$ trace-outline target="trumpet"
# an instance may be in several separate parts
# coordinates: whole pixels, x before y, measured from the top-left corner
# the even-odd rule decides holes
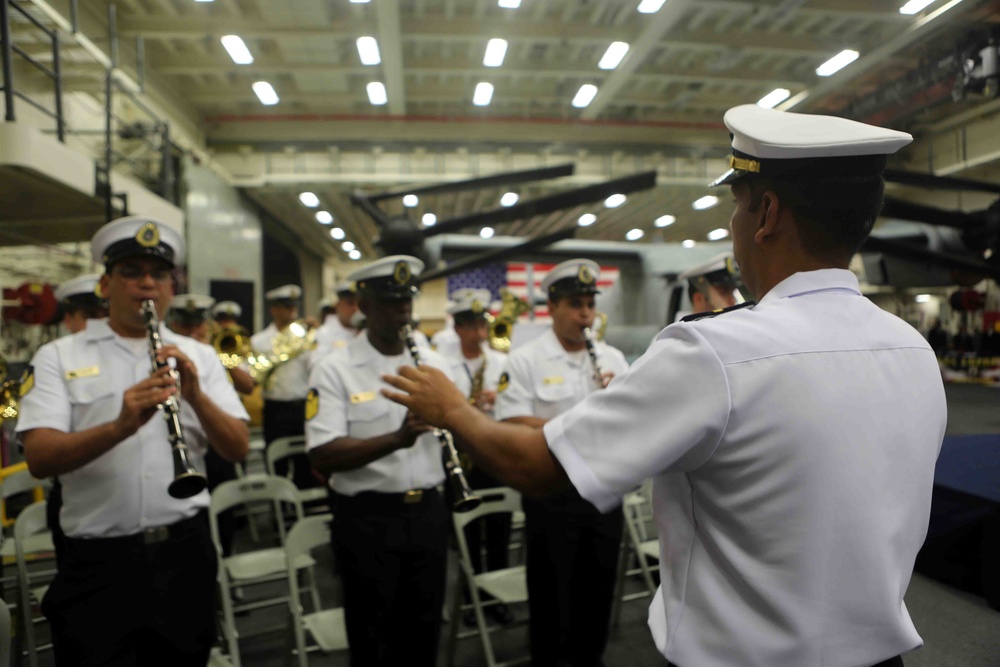
[[[604,388],[603,372],[600,366],[597,355],[594,334],[590,327],[582,327],[582,333],[584,338],[587,351],[590,358],[593,370],[593,377],[598,386]]]
[[[449,431],[435,428],[433,432],[442,445],[442,459],[453,500],[453,511],[459,513],[471,511],[480,505],[482,501],[480,497],[474,494],[465,477],[454,442],[453,436]],[[421,366],[420,354],[413,337],[413,330],[411,325],[405,325],[401,332],[406,345],[416,366]]]
[[[159,406],[167,423],[168,433],[173,455],[174,477],[168,488],[169,495],[175,498],[182,499],[192,497],[207,488],[207,477],[195,469],[190,460],[190,454],[183,433],[180,420],[180,406],[176,395],[172,395]],[[155,372],[168,363],[158,360],[157,355],[162,346],[159,334],[159,320],[153,300],[145,300],[142,304],[142,313],[145,322],[149,355],[152,371]],[[170,375],[174,382],[178,382],[177,370],[171,370]]]
[[[223,364],[228,370],[239,366],[246,361],[251,354],[250,340],[245,329],[238,325],[223,326],[214,331],[209,342],[215,350]]]

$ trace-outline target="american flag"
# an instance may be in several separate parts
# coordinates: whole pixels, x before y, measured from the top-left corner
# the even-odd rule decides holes
[[[518,298],[529,300],[529,281],[532,287],[532,296],[537,300],[544,300],[540,284],[546,275],[557,264],[537,263],[512,262],[492,264],[468,271],[452,275],[447,278],[447,288],[449,294],[461,288],[489,289],[494,302],[491,310],[495,315],[499,307],[500,289],[507,286]],[[598,286],[602,292],[609,292],[619,278],[619,268],[612,266],[602,266]],[[534,322],[545,323],[549,321],[549,314],[544,301],[534,309]],[[529,319],[529,315],[523,315],[521,319]]]

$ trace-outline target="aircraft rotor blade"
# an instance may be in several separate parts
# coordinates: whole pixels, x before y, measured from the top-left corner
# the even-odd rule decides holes
[[[975,213],[967,213],[959,211],[950,211],[905,201],[892,197],[886,196],[881,216],[924,223],[932,225],[949,227],[961,230],[966,230],[979,224]]]
[[[402,197],[409,194],[424,195],[464,191],[543,180],[573,175],[575,168],[575,164],[570,163],[556,166],[496,174],[488,176],[460,181],[403,189],[370,195],[368,199],[372,202],[378,202],[383,200]]]
[[[977,191],[996,194],[1000,194],[1000,184],[994,184],[975,180],[899,170],[888,169],[883,172],[886,181],[925,188],[938,189]]]
[[[532,238],[521,244],[483,252],[455,261],[442,268],[423,272],[417,279],[420,283],[445,277],[484,265],[497,262],[550,245],[559,241],[573,237],[578,228],[573,226],[545,235]]]
[[[613,194],[625,194],[654,187],[656,183],[656,171],[649,171],[592,185],[565,191],[518,203],[513,206],[478,212],[446,220],[424,230],[424,235],[428,237],[440,234],[455,232],[466,227],[493,225],[520,219],[524,219],[602,200]]]
[[[978,260],[972,257],[967,257],[950,253],[943,253],[934,251],[927,248],[896,240],[892,240],[870,235],[861,248],[861,252],[878,252],[903,259],[922,261],[948,269],[986,275],[1000,282],[1000,266]]]

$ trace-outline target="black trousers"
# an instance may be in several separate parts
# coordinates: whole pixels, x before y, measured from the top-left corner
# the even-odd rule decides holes
[[[56,666],[88,667],[204,666],[216,637],[216,610],[215,591],[217,556],[209,534],[207,516],[204,511],[194,517],[180,521],[159,534],[97,539],[66,538],[58,573],[43,600],[42,609],[51,626]]]
[[[539,501],[523,498],[527,550],[527,583],[529,596],[531,657],[534,667],[561,665],[589,667],[602,665],[607,642],[623,522],[621,509],[603,515],[571,489]]]
[[[432,667],[436,665],[445,590],[449,513],[439,493],[430,489],[419,503],[405,504],[401,494],[362,493],[352,497],[334,493],[332,542],[343,586],[345,619],[352,667]]]
[[[265,399],[263,405],[263,422],[264,437],[268,448],[276,438],[304,435],[305,407],[305,400],[287,401],[277,401]],[[322,482],[314,476],[307,456],[303,454],[290,457],[276,463],[275,472],[280,476],[287,475],[290,461],[294,466],[293,482],[301,489],[321,486]]]

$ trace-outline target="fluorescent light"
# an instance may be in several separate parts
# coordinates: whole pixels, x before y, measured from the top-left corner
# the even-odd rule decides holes
[[[329,212],[324,210],[325,211],[319,211],[315,214],[315,218],[318,223],[326,225],[332,224],[334,218]]]
[[[320,202],[319,198],[314,193],[310,192],[303,192],[299,194],[299,199],[302,204],[307,207],[312,208],[319,206]]]
[[[690,239],[686,239],[681,244],[683,248],[692,248],[696,246],[696,242],[694,240]]]
[[[630,241],[635,241],[641,239],[644,235],[643,230],[636,228],[629,230],[626,234],[626,239]]]
[[[859,52],[852,50],[844,50],[839,53],[821,65],[816,70],[817,76],[829,76],[833,74],[856,60],[859,56]]]
[[[578,225],[582,227],[590,226],[596,222],[597,218],[596,214],[589,213],[585,213],[579,217],[578,221]]]
[[[696,210],[706,210],[716,206],[719,202],[719,197],[712,195],[706,195],[693,202],[692,207]]]
[[[899,13],[906,15],[912,15],[916,14],[934,2],[936,0],[909,0],[899,9]]]
[[[918,303],[928,303],[931,299],[931,294],[917,294],[914,300]],[[912,2],[914,0],[911,0],[911,4]],[[930,3],[925,3],[928,4]]]
[[[637,8],[637,12],[649,14],[656,13],[662,6],[665,2],[665,0],[642,0]]]
[[[669,226],[676,222],[676,217],[668,214],[658,217],[654,222],[655,227],[661,228]]]
[[[372,82],[367,84],[366,88],[370,103],[373,105],[385,105],[387,102],[387,95],[385,87],[381,82]]]
[[[728,230],[722,228],[718,228],[709,232],[707,235],[708,240],[713,241],[717,241],[726,238],[729,234]]]
[[[493,237],[495,232],[492,227],[483,227],[480,231],[481,238],[488,239]]]
[[[614,194],[610,196],[605,200],[604,204],[606,208],[616,208],[620,206],[625,203],[626,199],[626,195],[618,193],[620,194]]]
[[[629,43],[617,41],[611,43],[605,52],[598,64],[599,68],[605,70],[614,70],[620,63],[629,50]]]
[[[487,106],[490,104],[494,89],[493,84],[486,82],[479,82],[476,86],[473,98],[473,104],[477,106]]]
[[[348,255],[351,260],[359,260],[362,256],[360,251],[356,249],[349,252]]]
[[[500,205],[505,207],[509,207],[514,205],[518,202],[519,198],[518,193],[514,192],[506,192],[500,199]]]
[[[789,89],[779,88],[772,91],[760,99],[757,103],[758,106],[769,109],[773,108],[785,100],[791,95]]]
[[[355,250],[355,244],[349,241],[345,241],[341,245],[341,247],[345,252],[349,252]]]
[[[498,38],[493,38],[488,41],[483,62],[484,66],[491,67],[498,67],[502,65],[504,60],[508,44],[506,40]]]
[[[511,9],[515,9],[520,7],[521,0],[498,0],[498,6],[502,8]]]
[[[404,206],[409,208],[413,208],[417,206],[419,202],[418,196],[411,194],[407,194],[402,198],[402,202]]]
[[[252,88],[255,93],[262,104],[270,106],[271,105],[276,105],[279,101],[279,97],[271,85],[271,84],[265,81],[260,81],[252,83]]]
[[[330,229],[330,234],[333,239],[337,240],[341,240],[345,238],[345,233],[343,229],[338,227]]]
[[[369,0],[348,0],[353,4],[367,4],[371,1]]]
[[[434,226],[437,221],[437,216],[433,213],[425,213],[422,217],[422,224],[427,227]]]
[[[580,88],[572,101],[572,106],[579,108],[583,108],[589,105],[596,95],[598,91],[597,86],[590,84],[583,84]]]
[[[222,44],[232,59],[237,64],[251,64],[254,60],[252,55],[243,41],[238,35],[226,35],[220,38]]]
[[[356,43],[360,59],[363,65],[378,65],[381,61],[377,40],[373,37],[369,36],[363,36],[356,39]]]

